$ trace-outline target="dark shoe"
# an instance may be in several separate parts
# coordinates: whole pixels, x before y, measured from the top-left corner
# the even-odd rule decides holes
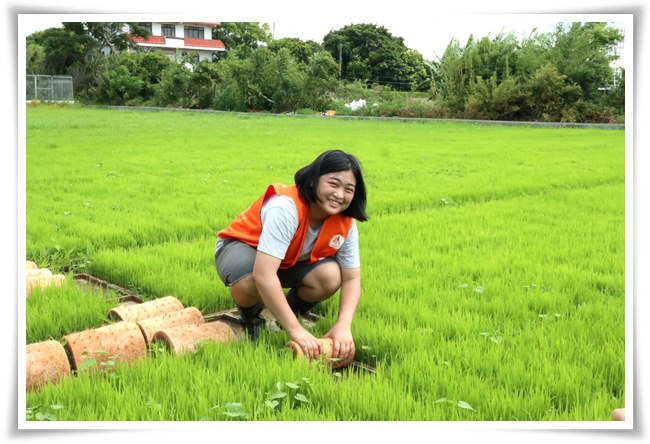
[[[303,316],[307,314],[310,310],[318,304],[318,302],[307,302],[303,300],[298,297],[298,293],[296,288],[291,288],[287,294],[287,301],[291,309],[296,316]]]
[[[256,341],[259,336],[259,333],[265,328],[265,320],[261,315],[264,305],[260,303],[250,307],[242,307],[237,304],[236,305],[240,318],[241,323],[246,333],[247,338],[252,342]]]

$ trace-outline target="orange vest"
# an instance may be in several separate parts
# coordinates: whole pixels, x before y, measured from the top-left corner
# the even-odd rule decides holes
[[[272,184],[267,188],[266,192],[244,211],[227,227],[216,234],[221,238],[226,239],[231,238],[239,240],[257,248],[262,229],[261,216],[261,210],[264,203],[270,196],[277,194],[288,196],[294,201],[298,215],[298,227],[289,245],[284,258],[280,265],[281,269],[289,268],[296,263],[301,252],[309,226],[309,204],[301,198],[295,185]],[[340,214],[336,214],[326,218],[323,223],[319,234],[307,263],[311,264],[323,258],[333,256],[342,245],[352,226],[354,219]]]

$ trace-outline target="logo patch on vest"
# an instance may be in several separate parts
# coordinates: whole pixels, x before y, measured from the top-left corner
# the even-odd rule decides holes
[[[329,243],[329,247],[330,247],[336,250],[339,250],[343,244],[345,240],[344,236],[340,234],[336,234],[330,239]]]

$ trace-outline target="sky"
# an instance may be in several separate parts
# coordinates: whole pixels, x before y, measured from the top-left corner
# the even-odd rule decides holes
[[[62,21],[212,21],[216,22],[235,21],[255,21],[268,24],[274,38],[295,37],[304,40],[311,40],[321,43],[327,32],[340,29],[350,24],[369,23],[385,27],[394,37],[402,37],[406,46],[421,53],[426,60],[436,60],[441,57],[452,39],[456,39],[463,46],[472,34],[475,38],[487,37],[494,38],[500,33],[508,34],[512,33],[520,41],[534,30],[541,32],[553,32],[556,23],[578,21],[604,21],[623,30],[630,23],[631,15],[617,14],[484,14],[454,13],[438,14],[430,18],[426,16],[381,15],[373,14],[348,14],[329,18],[310,17],[291,17],[286,15],[262,14],[249,20],[244,15],[231,18],[214,15],[190,19],[185,14],[76,14],[36,14],[20,15],[20,21],[26,34],[52,27],[60,27]]]

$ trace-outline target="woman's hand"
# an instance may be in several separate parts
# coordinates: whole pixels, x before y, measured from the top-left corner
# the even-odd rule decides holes
[[[358,304],[360,297],[361,288],[360,283],[360,269],[342,269],[342,284],[341,286],[339,316],[336,322],[324,336],[332,339],[332,357],[340,359],[338,366],[344,366],[353,361],[356,349],[351,331],[352,320]]]
[[[301,326],[299,326],[287,332],[292,340],[302,349],[303,354],[311,360],[316,359],[322,353],[320,341]]]
[[[355,353],[355,346],[351,331],[349,328],[343,327],[336,324],[323,336],[332,339],[332,358],[337,358],[341,360],[338,364],[338,366],[344,366],[350,363],[354,359]]]

